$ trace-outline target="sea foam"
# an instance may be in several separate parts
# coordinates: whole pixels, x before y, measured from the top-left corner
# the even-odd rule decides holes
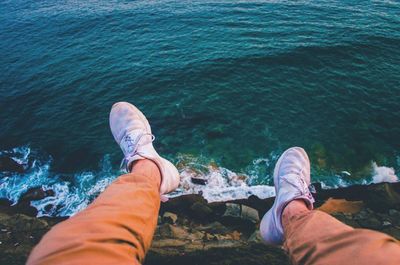
[[[372,183],[376,183],[387,182],[392,183],[400,181],[398,180],[400,179],[396,176],[394,168],[382,166],[378,166],[375,161],[372,164],[373,170]]]
[[[41,155],[27,146],[6,151],[1,151],[0,155],[8,155],[25,166],[26,172],[21,174],[15,173],[0,172],[0,198],[7,198],[15,205],[21,196],[31,188],[41,187],[45,190],[54,190],[54,195],[40,200],[30,202],[38,211],[38,216],[71,216],[84,209],[114,180],[123,173],[112,165],[108,154],[100,161],[98,170],[82,172],[67,176],[50,171],[52,162],[51,157]],[[262,199],[275,196],[275,192],[272,182],[271,170],[278,156],[272,153],[268,158],[255,159],[252,164],[245,168],[244,172],[239,173],[220,166],[203,158],[189,155],[178,155],[177,162],[181,177],[180,187],[166,197],[172,198],[186,194],[200,194],[209,202],[226,201],[249,198],[252,194]],[[371,176],[361,180],[353,180],[336,175],[328,176],[313,176],[313,180],[321,182],[323,188],[331,188],[344,187],[355,184],[366,184],[384,182],[396,182],[400,179],[396,176],[394,168],[379,166],[373,161]],[[193,184],[192,178],[202,179],[205,185]]]

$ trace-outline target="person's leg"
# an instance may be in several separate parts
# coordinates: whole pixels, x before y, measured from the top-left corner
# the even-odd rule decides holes
[[[398,241],[387,235],[374,231],[362,229],[354,229],[344,224],[327,214],[317,210],[312,210],[314,201],[308,187],[310,183],[310,163],[307,155],[302,148],[295,147],[285,151],[279,159],[274,171],[274,182],[276,190],[276,196],[274,204],[270,210],[266,213],[261,222],[260,227],[261,236],[266,243],[279,245],[283,243],[291,259],[294,264],[321,264],[325,265],[336,264],[400,264],[400,246]]]
[[[397,240],[385,234],[365,229],[355,229],[342,223],[326,213],[316,210],[310,211],[302,200],[294,200],[287,205],[284,210],[282,216],[282,221],[284,229],[285,239],[284,247],[288,253],[291,259],[293,264],[302,264],[306,265],[317,264],[331,265],[342,264],[383,264],[387,265],[394,264],[400,264],[400,245]]]
[[[119,102],[113,105],[110,114],[110,126],[114,138],[124,153],[124,165],[127,171],[132,173],[121,176],[113,183],[85,210],[66,221],[54,227],[41,241],[31,254],[27,264],[140,264],[144,259],[147,250],[149,249],[157,221],[160,204],[160,196],[176,189],[180,182],[179,172],[173,164],[158,154],[152,144],[154,137],[147,119],[141,111],[131,104],[126,102]]]
[[[43,238],[30,255],[27,264],[140,264],[144,259],[146,252],[149,248],[157,222],[158,212],[160,205],[160,196],[159,191],[161,178],[159,169],[151,160],[139,160],[134,163],[130,174],[122,175],[114,182],[86,209],[76,215],[52,228]]]

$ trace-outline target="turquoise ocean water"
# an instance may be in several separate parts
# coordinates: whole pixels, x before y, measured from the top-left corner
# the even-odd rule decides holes
[[[304,147],[309,153],[312,163],[312,178],[329,187],[382,180],[396,180],[396,170],[400,169],[400,80],[400,3],[396,1],[102,1],[64,1],[0,0],[0,150],[27,164],[27,173],[19,175],[0,173],[0,196],[15,200],[30,187],[39,186],[55,189],[58,196],[35,203],[44,215],[69,215],[81,209],[117,176],[121,154],[108,129],[108,115],[111,105],[117,101],[129,101],[138,106],[149,119],[156,137],[155,145],[158,151],[178,164],[183,175],[198,174],[214,180],[209,188],[246,188],[256,185],[271,185],[271,172],[278,155],[288,147],[295,145]],[[197,191],[187,182],[183,181],[182,190]],[[243,183],[237,180],[242,174],[246,177]]]

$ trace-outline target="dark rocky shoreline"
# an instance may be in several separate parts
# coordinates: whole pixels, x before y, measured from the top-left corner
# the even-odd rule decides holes
[[[272,205],[274,198],[270,198],[262,200],[254,196],[247,199],[221,203],[208,203],[199,195],[187,195],[169,200],[161,206],[158,224],[152,247],[147,256],[145,264],[149,265],[160,264],[290,264],[289,259],[281,248],[262,244],[258,232],[259,219]],[[331,190],[324,190],[317,187],[315,206],[331,214],[343,222],[354,227],[369,228],[389,234],[400,240],[400,183],[382,183],[365,186],[354,186]],[[34,218],[35,213],[27,203],[31,199],[36,197],[29,197],[13,207],[3,199],[0,204],[0,264],[24,264],[29,253],[33,247],[50,228],[66,218]],[[34,195],[44,195],[39,191],[35,191]]]

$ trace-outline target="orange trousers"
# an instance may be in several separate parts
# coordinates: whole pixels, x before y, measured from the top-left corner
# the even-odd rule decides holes
[[[106,189],[91,205],[81,212],[54,227],[47,233],[33,250],[26,264],[83,265],[117,264],[121,265],[134,264],[141,264],[147,251],[150,247],[152,239],[157,223],[160,200],[159,188],[160,184],[160,173],[148,172],[151,174],[141,175],[131,173],[121,176]]]
[[[52,264],[56,265],[69,264],[93,264],[97,265],[108,264],[139,264],[143,262],[146,253],[150,246],[157,222],[160,199],[159,193],[160,175],[150,170],[148,174],[127,174],[120,177],[103,192],[88,208],[67,220],[53,227],[33,250],[26,264]],[[285,226],[285,248],[294,264],[316,264],[320,265],[333,264],[338,265],[351,264],[386,264],[400,264],[400,245],[396,240],[384,234],[364,229],[354,229],[338,221],[334,218],[320,211],[314,211],[290,217],[290,221]]]
[[[355,265],[400,265],[400,243],[395,239],[383,233],[365,229],[355,229],[342,223],[331,216],[321,211],[315,210],[290,217],[288,223],[284,223],[285,233],[285,240],[284,247],[290,257],[292,264],[317,265],[344,265],[348,264]]]

